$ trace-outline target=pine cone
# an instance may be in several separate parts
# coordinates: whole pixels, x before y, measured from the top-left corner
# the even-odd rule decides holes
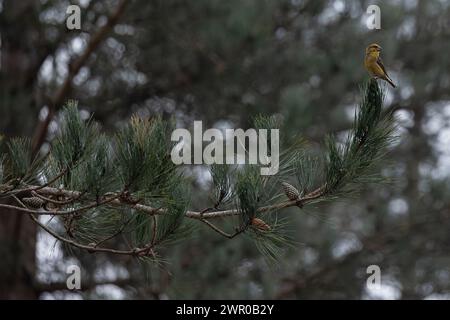
[[[283,191],[284,191],[289,200],[298,200],[300,196],[300,194],[298,190],[293,186],[290,184],[286,182],[282,182]]]
[[[261,219],[257,218],[253,218],[251,221],[251,225],[260,230],[265,231],[270,231],[271,229],[271,227]]]
[[[45,205],[45,201],[42,199],[38,197],[24,197],[26,198],[22,198],[22,202],[29,207],[36,209],[42,208]]]

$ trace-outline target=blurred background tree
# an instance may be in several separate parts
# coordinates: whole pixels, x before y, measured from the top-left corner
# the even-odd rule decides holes
[[[242,239],[228,241],[202,227],[193,239],[163,253],[170,263],[162,268],[144,266],[131,258],[74,252],[56,243],[23,216],[0,214],[0,295],[9,298],[223,298],[450,298],[450,257],[447,252],[450,241],[449,173],[450,61],[450,1],[343,1],[339,0],[221,1],[88,1],[0,0],[1,63],[0,76],[0,127],[2,136],[31,136],[38,151],[45,152],[58,129],[60,109],[67,98],[77,99],[85,115],[92,114],[110,133],[122,127],[132,114],[175,116],[179,127],[191,127],[193,120],[203,120],[208,127],[248,127],[254,114],[279,114],[284,119],[286,136],[300,134],[316,147],[326,133],[345,135],[351,125],[361,83],[368,78],[362,64],[364,48],[374,41],[382,45],[384,61],[399,89],[388,89],[386,105],[394,110],[400,129],[400,140],[389,154],[390,164],[379,168],[381,173],[393,182],[387,186],[368,187],[352,200],[286,214],[292,217],[292,233],[299,245],[283,253],[282,262],[275,267],[268,266],[252,243]],[[205,208],[208,195],[208,177],[200,167],[193,167],[191,172],[197,209]],[[65,292],[65,267],[76,261],[83,267],[83,292]],[[65,24],[67,5],[80,4],[82,30],[67,31]],[[366,28],[366,9],[372,3],[381,7],[381,31]],[[366,268],[373,263],[381,267],[382,285],[380,290],[368,290]]]

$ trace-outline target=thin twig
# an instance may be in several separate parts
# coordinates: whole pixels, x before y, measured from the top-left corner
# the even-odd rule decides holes
[[[69,200],[64,201],[60,201],[49,198],[42,195],[34,191],[31,191],[31,194],[47,202],[51,202],[50,203],[62,206],[63,205],[68,205],[78,200],[78,198],[69,198]],[[83,194],[82,192],[81,194]]]
[[[234,236],[222,230],[218,227],[212,223],[207,220],[203,219],[200,219],[200,221],[204,223],[210,227],[210,228],[218,233],[223,236],[230,239]]]
[[[0,204],[0,208],[4,208],[16,210],[26,213],[30,214],[47,215],[68,215],[73,214],[90,209],[104,205],[113,201],[120,197],[120,195],[116,195],[116,196],[99,202],[95,202],[89,205],[75,209],[66,211],[52,211],[36,210],[30,209],[25,206],[24,208],[19,207],[5,204]],[[14,195],[11,195],[15,198],[18,198]]]
[[[61,236],[43,224],[31,213],[30,216],[34,222],[38,224],[41,228],[58,240],[59,240],[72,246],[92,252],[102,252],[115,254],[122,255],[135,255],[140,250],[136,248],[131,250],[120,250],[109,248],[99,247],[95,247],[88,245],[81,244],[73,240],[65,238]]]
[[[69,167],[67,167],[63,170],[57,175],[49,181],[42,185],[36,186],[30,186],[26,188],[22,189],[17,189],[16,191],[15,187],[11,190],[7,191],[12,194],[16,194],[33,191],[36,191],[51,185],[52,184],[64,175],[69,169]],[[8,196],[8,194],[5,195]]]

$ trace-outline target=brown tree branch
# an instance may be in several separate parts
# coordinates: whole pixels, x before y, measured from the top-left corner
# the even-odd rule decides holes
[[[54,215],[52,216],[61,215],[69,215],[74,214],[104,205],[113,201],[119,198],[122,195],[121,194],[108,198],[106,198],[101,201],[95,202],[85,206],[71,210],[63,211],[54,211],[36,210],[27,208],[26,206],[22,207],[18,207],[11,205],[4,204],[0,204],[0,208],[13,209],[17,210],[24,213],[42,215]],[[13,194],[14,198],[17,197]]]
[[[14,208],[26,213],[45,215],[61,215],[72,214],[76,212],[93,208],[106,203],[113,206],[126,206],[131,207],[136,210],[144,212],[150,215],[158,215],[167,213],[165,208],[157,208],[137,203],[131,203],[121,199],[120,195],[114,195],[99,202],[90,204],[78,209],[66,211],[42,211],[25,208],[19,208],[9,205],[4,205],[0,204],[0,207]],[[269,212],[291,207],[300,207],[307,203],[317,199],[324,195],[326,190],[324,186],[322,186],[300,198],[297,200],[288,200],[275,204],[261,207],[256,210],[257,213]],[[205,219],[211,219],[238,215],[242,213],[237,209],[230,209],[228,210],[221,210],[208,212],[198,211],[187,211],[184,215],[188,218],[200,220]],[[50,187],[45,187],[39,190],[39,193],[43,195],[54,196],[63,196],[69,198],[78,198],[81,192],[77,191],[67,190]],[[30,186],[23,190],[27,190],[36,186]],[[17,193],[21,193],[19,189]]]
[[[48,113],[45,119],[39,123],[33,136],[32,143],[33,155],[37,154],[45,139],[47,133],[48,127],[56,112],[72,88],[72,84],[73,78],[77,75],[79,71],[106,36],[109,32],[117,23],[123,13],[128,2],[128,0],[121,0],[112,14],[108,19],[105,25],[103,26],[91,37],[85,50],[74,62],[69,65],[67,77],[65,79],[59,90],[56,92],[55,96],[50,99]]]

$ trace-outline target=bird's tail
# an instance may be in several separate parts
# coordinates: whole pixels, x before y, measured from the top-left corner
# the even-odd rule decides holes
[[[394,88],[396,88],[396,86],[391,79],[387,76],[385,76],[384,79],[385,80]]]

